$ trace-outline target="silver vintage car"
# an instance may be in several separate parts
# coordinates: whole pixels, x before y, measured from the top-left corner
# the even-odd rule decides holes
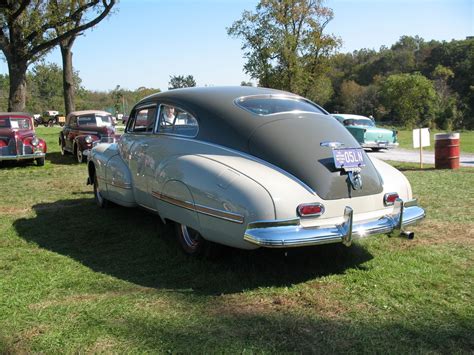
[[[163,221],[175,223],[177,237],[184,251],[192,255],[207,254],[215,243],[243,249],[299,247],[331,243],[350,245],[354,238],[377,234],[414,235],[403,228],[424,218],[425,212],[413,198],[410,184],[402,173],[386,163],[369,157],[351,134],[321,107],[302,97],[286,92],[263,88],[243,87],[212,87],[171,90],[144,98],[132,110],[124,134],[118,143],[95,145],[88,161],[88,183],[93,185],[97,204],[103,208],[110,202],[129,207],[140,206],[160,216]]]

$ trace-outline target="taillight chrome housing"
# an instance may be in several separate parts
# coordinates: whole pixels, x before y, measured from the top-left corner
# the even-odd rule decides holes
[[[394,205],[395,202],[399,197],[398,193],[394,192],[390,192],[392,193],[386,193],[384,196],[384,205],[386,206],[390,206]]]
[[[298,216],[303,217],[317,217],[323,214],[325,210],[323,204],[319,203],[306,203],[304,204],[300,204],[297,208],[297,212]]]

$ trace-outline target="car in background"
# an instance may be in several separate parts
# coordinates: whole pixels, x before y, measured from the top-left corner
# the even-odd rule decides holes
[[[361,115],[345,114],[333,114],[332,116],[334,117],[345,126],[348,131],[352,134],[363,148],[369,148],[375,151],[397,147],[399,144],[397,141],[397,131],[376,127],[375,122],[370,118]]]
[[[88,164],[88,183],[93,185],[95,199],[98,207],[106,207],[110,202],[129,207],[139,206],[158,215],[164,222],[174,222],[177,239],[184,252],[190,255],[208,255],[216,243],[243,249],[301,247],[331,243],[351,244],[353,238],[385,233],[412,237],[413,233],[402,230],[407,226],[425,217],[424,211],[413,198],[409,182],[401,172],[380,160],[370,158],[351,134],[321,107],[302,97],[283,91],[251,87],[208,87],[171,90],[146,97],[133,107],[124,133],[117,143],[96,145],[92,149]]]
[[[39,119],[35,119],[36,126],[37,125],[43,125],[46,127],[52,127],[53,125],[58,123],[58,119],[57,117],[59,114],[59,112],[54,110],[49,110],[43,112]]]
[[[79,163],[84,162],[95,142],[112,142],[119,137],[116,133],[112,116],[111,114],[105,111],[95,110],[86,110],[84,111],[74,111],[67,116],[65,124],[59,135],[59,143],[62,156],[69,153],[75,157]]]
[[[0,162],[8,160],[12,160],[16,161],[23,160],[27,160],[36,161],[37,166],[43,166],[45,162],[45,158],[47,150],[47,146],[45,141],[37,137],[34,128],[33,117],[26,113],[16,112],[7,112],[5,113],[0,113]]]

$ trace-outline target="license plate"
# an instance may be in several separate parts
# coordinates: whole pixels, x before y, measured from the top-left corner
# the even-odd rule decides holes
[[[364,158],[363,153],[363,149],[359,148],[342,148],[338,149],[333,149],[333,156],[336,169],[358,168],[357,167],[365,166]]]

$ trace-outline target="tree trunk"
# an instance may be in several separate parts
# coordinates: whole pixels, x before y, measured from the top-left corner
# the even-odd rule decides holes
[[[75,111],[75,103],[74,105],[75,92],[73,72],[72,58],[72,54],[73,54],[71,50],[74,40],[61,41],[60,45],[62,58],[63,70],[63,88],[64,94],[65,114],[67,115],[73,111]]]
[[[8,107],[8,112],[21,112],[25,110],[26,100],[26,82],[27,62],[19,59],[15,57],[10,57],[8,61],[10,84]]]

